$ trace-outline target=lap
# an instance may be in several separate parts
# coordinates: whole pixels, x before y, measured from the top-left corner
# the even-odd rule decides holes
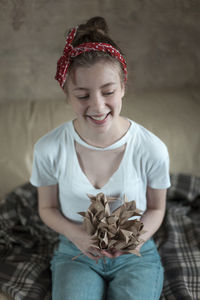
[[[97,273],[90,269],[90,267],[77,261],[75,262],[71,261],[71,257],[70,260],[66,259],[66,261],[57,263],[52,265],[52,275],[53,295],[52,299],[55,300],[72,300],[70,299],[77,300],[102,300],[104,292],[105,287],[104,286],[104,280]]]
[[[163,270],[158,253],[155,246],[154,242],[151,240],[144,244],[141,250],[142,257],[138,257],[134,255],[123,255],[115,259],[110,259],[106,258],[106,264],[102,261],[97,264],[88,258],[83,256],[72,262],[72,257],[77,255],[81,252],[71,244],[67,242],[61,242],[58,250],[54,256],[52,263],[53,289],[53,300],[66,300],[71,299],[76,300],[100,300],[104,299],[104,294],[106,290],[106,300],[116,300],[120,299],[133,300],[158,300],[161,293],[163,282]]]
[[[153,242],[154,241],[148,241],[143,247],[141,251],[142,256],[138,257],[130,255],[121,258],[124,267],[116,269],[113,276],[109,282],[107,290],[107,300],[116,300],[120,299],[133,300],[159,300],[163,285],[163,268],[160,261],[160,258]]]
[[[146,266],[145,271],[143,269],[141,272],[140,268],[136,268],[130,271],[126,269],[126,274],[116,274],[113,280],[110,281],[107,288],[107,300],[116,300],[120,299],[133,300],[159,300],[162,289],[163,283],[163,270],[161,266],[157,266],[153,268],[149,266]]]

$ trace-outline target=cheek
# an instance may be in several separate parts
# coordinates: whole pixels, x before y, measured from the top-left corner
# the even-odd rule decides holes
[[[120,100],[118,104],[118,113],[120,113],[122,108],[122,100]]]
[[[85,108],[81,106],[77,106],[75,110],[76,115],[79,116],[77,115],[81,116],[85,114],[86,110],[87,109],[83,109]]]
[[[116,97],[111,100],[113,101],[110,101],[108,105],[112,111],[112,114],[117,115],[119,115],[121,111],[122,106],[122,102],[120,97]]]
[[[82,106],[80,103],[73,99],[71,99],[70,102],[70,104],[74,112],[77,116],[83,114],[85,112],[85,108],[83,104]]]
[[[115,109],[120,110],[121,110],[122,104],[122,100],[120,96],[119,94],[118,96],[113,99],[113,104],[112,104],[114,108],[115,106]]]

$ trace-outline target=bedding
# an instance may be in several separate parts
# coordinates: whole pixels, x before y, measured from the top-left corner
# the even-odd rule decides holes
[[[0,290],[11,297],[12,299],[19,300],[25,299],[34,300],[47,300],[51,299],[51,274],[49,266],[50,258],[53,254],[53,250],[57,242],[57,234],[55,233],[42,223],[37,212],[37,192],[35,187],[28,183],[18,188],[6,196],[0,205]]]
[[[15,300],[25,300],[29,299],[46,300],[51,300],[51,282],[50,259],[58,242],[58,235],[42,223],[37,212],[37,192],[35,187],[27,183],[10,192],[0,204],[0,290]],[[199,216],[200,210],[200,177],[179,174],[177,175],[171,175],[171,185],[167,195],[167,208],[165,217],[162,225],[154,237],[157,244],[165,271],[165,277],[163,290],[161,300],[196,300],[200,299],[200,220]]]
[[[200,178],[193,176],[188,176],[181,173],[179,176],[171,175],[171,187],[168,191],[167,198],[167,205],[166,214],[162,225],[156,234],[155,238],[165,271],[164,285],[161,300],[200,300]]]

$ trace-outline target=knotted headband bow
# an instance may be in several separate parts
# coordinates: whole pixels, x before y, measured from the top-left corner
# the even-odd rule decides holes
[[[74,27],[70,32],[67,37],[65,47],[63,53],[63,54],[60,58],[57,63],[57,70],[55,78],[59,83],[62,89],[64,89],[64,85],[66,81],[67,73],[70,63],[71,58],[73,58],[79,55],[84,52],[93,51],[100,51],[109,53],[109,54],[117,59],[121,64],[122,65],[125,76],[125,83],[127,79],[127,67],[125,59],[123,57],[119,51],[109,44],[105,43],[97,42],[93,42],[83,43],[76,47],[72,47],[72,43],[76,34],[78,27]]]

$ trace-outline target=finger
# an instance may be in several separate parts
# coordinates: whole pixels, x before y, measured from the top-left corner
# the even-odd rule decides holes
[[[131,254],[129,252],[121,251],[117,251],[114,253],[114,257],[116,257],[126,254]]]
[[[95,255],[101,256],[101,250],[98,248],[90,247],[89,250],[89,252]]]
[[[92,254],[94,253],[89,252],[85,252],[86,257],[87,256],[91,259],[96,261],[97,262],[99,261],[97,260],[101,257],[100,256]]]
[[[103,250],[102,249],[101,254],[102,254],[107,257],[110,258],[114,258],[113,254],[110,253],[110,252]]]
[[[85,255],[91,259],[94,260],[96,260],[96,257],[90,253],[89,252],[85,252]]]
[[[120,256],[124,254],[124,253],[120,251],[117,251],[113,253],[113,255],[115,258]]]

